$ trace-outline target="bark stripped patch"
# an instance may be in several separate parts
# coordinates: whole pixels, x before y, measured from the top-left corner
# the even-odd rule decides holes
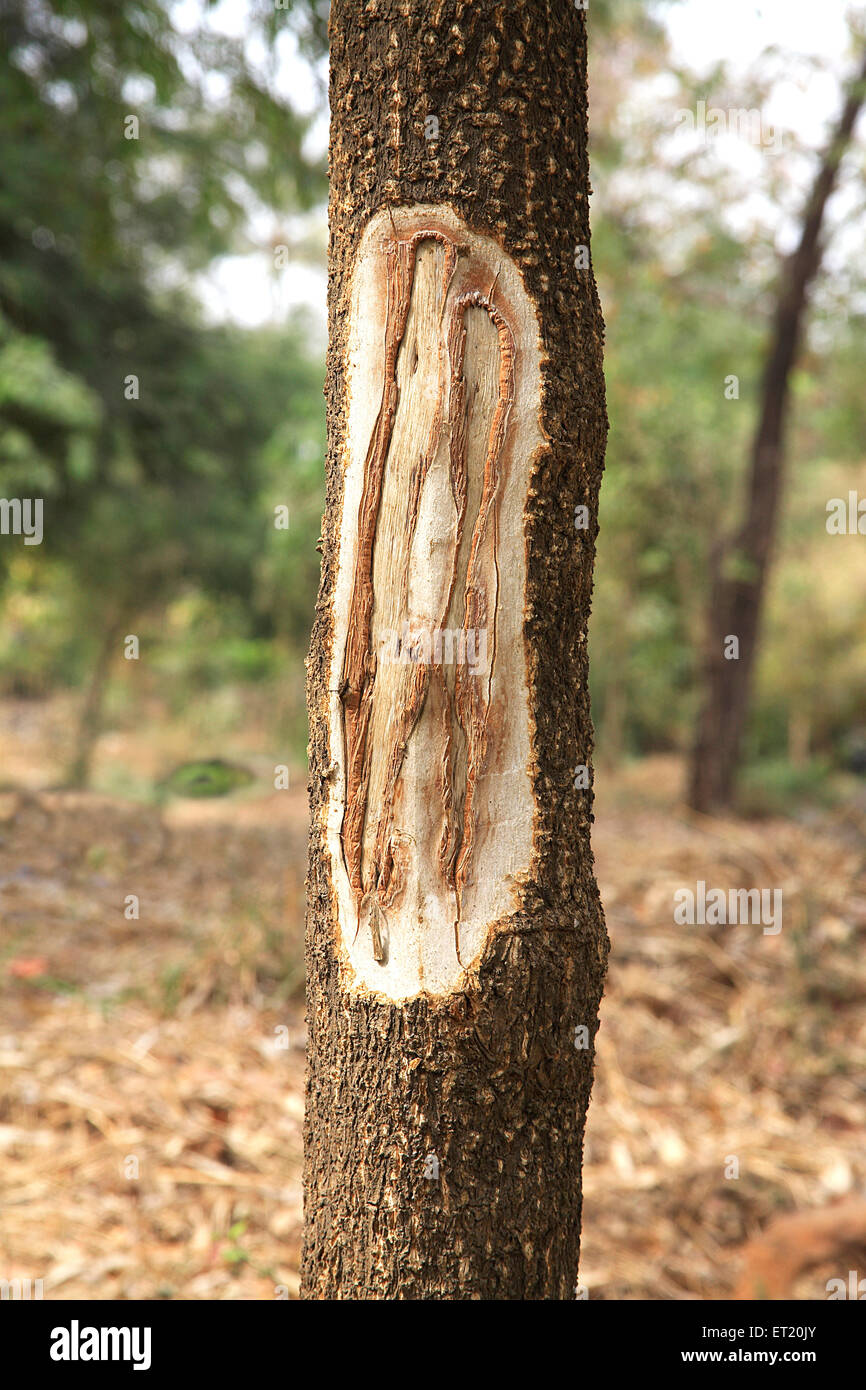
[[[346,379],[348,400],[340,561],[334,596],[334,638],[330,679],[332,771],[328,834],[342,941],[357,982],[395,999],[456,989],[479,956],[490,927],[515,909],[514,887],[529,871],[532,846],[531,729],[523,638],[525,559],[523,517],[533,457],[540,445],[540,347],[537,318],[515,266],[495,242],[472,233],[449,208],[418,207],[387,211],[374,217],[360,244],[353,284]]]

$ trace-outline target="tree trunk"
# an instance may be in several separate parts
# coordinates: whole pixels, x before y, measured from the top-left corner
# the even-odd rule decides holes
[[[706,644],[703,661],[705,698],[698,720],[690,773],[689,804],[703,814],[729,806],[733,799],[745,728],[769,563],[775,536],[783,482],[784,434],[788,410],[790,373],[797,357],[810,284],[819,268],[822,250],[820,237],[826,205],[835,184],[839,163],[849,143],[864,97],[866,58],[862,69],[850,88],[837,127],[823,159],[805,209],[800,242],[784,269],[763,383],[758,424],[753,443],[745,518],[735,539],[726,552],[714,557]],[[738,658],[726,654],[726,644],[730,636],[738,638]]]
[[[81,790],[89,785],[92,769],[93,754],[102,728],[102,720],[105,698],[111,667],[119,649],[119,645],[124,628],[123,616],[107,619],[83,702],[74,743],[74,754],[66,779],[66,786]]]
[[[308,666],[312,822],[308,887],[308,1056],[303,1294],[307,1298],[558,1299],[574,1297],[578,1271],[582,1145],[608,942],[590,854],[592,791],[577,766],[590,764],[591,740],[586,639],[605,436],[601,315],[585,249],[589,245],[584,16],[570,0],[542,0],[519,8],[487,0],[334,0],[331,12],[331,158],[327,497],[322,540],[322,580]]]

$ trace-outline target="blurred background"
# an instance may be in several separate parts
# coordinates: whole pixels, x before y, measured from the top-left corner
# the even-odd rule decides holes
[[[327,103],[327,1],[6,0],[0,61],[0,497],[45,499],[42,544],[0,534],[0,1149],[5,1215],[0,1232],[0,1278],[42,1280],[45,1298],[268,1298],[297,1296],[304,1029],[302,938],[306,834],[304,662],[318,580],[323,497]],[[811,191],[863,52],[853,7],[829,0],[816,12],[779,3],[594,0],[589,4],[593,262],[605,316],[609,433],[590,639],[598,801],[595,850],[613,949],[588,1137],[582,1281],[593,1298],[724,1298],[734,1289],[814,1299],[864,1251],[866,1065],[866,537],[828,530],[828,503],[866,495],[866,122],[853,127],[820,228],[819,259],[786,409],[787,460],[734,802],[714,816],[688,809],[689,765],[703,701],[710,583],[721,544],[743,523],[748,469],[777,308]],[[784,890],[784,930],[776,937],[749,926],[685,929],[672,921],[673,892],[701,879],[714,886]],[[797,1212],[814,1215],[768,1272],[761,1232]]]

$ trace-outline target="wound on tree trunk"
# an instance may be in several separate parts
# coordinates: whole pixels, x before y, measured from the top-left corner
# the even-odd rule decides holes
[[[544,444],[540,428],[540,342],[537,318],[516,269],[496,243],[476,236],[447,208],[391,209],[374,217],[359,247],[350,313],[347,389],[350,400],[340,556],[334,599],[330,729],[334,761],[328,818],[332,877],[338,891],[342,943],[358,979],[394,999],[455,988],[479,953],[492,924],[517,908],[516,886],[529,872],[532,842],[531,734],[522,628],[524,587],[523,518],[533,457]]]

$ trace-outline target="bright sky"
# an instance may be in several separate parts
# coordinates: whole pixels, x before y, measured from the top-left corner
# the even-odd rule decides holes
[[[789,81],[779,83],[765,113],[768,123],[779,122],[783,127],[799,131],[806,137],[817,121],[832,119],[836,114],[839,101],[839,81],[847,76],[850,64],[848,15],[854,15],[856,7],[845,0],[820,0],[817,5],[810,0],[725,0],[724,5],[708,0],[684,0],[668,10],[667,25],[675,57],[697,72],[707,71],[721,59],[729,64],[734,75],[746,72],[763,51],[777,45],[785,53],[816,61],[824,71],[806,74],[806,62],[793,71]]]
[[[733,78],[746,73],[762,52],[776,44],[789,58],[785,79],[777,83],[761,120],[800,132],[809,144],[818,144],[828,121],[835,116],[839,103],[840,81],[849,71],[847,15],[855,8],[842,0],[767,0],[724,0],[682,0],[664,10],[675,59],[699,74],[710,70],[721,58],[729,64]],[[200,279],[199,290],[209,316],[251,326],[276,321],[295,306],[308,307],[318,335],[324,340],[326,277],[324,266],[296,262],[275,274],[270,243],[276,232],[285,233],[291,241],[307,239],[325,246],[326,220],[324,207],[309,218],[286,217],[276,227],[272,213],[251,213],[250,239],[263,248],[247,255],[222,258]],[[327,144],[327,115],[322,111],[316,81],[290,32],[280,38],[272,82],[300,111],[319,111],[310,138],[310,151],[323,152]],[[218,31],[239,36],[249,32],[247,17],[251,0],[221,0],[210,12],[209,24]],[[181,28],[193,23],[201,13],[203,0],[179,0],[174,17]],[[729,148],[738,142],[729,140],[725,156],[747,169],[754,150]],[[267,56],[251,47],[251,56],[265,65]]]

